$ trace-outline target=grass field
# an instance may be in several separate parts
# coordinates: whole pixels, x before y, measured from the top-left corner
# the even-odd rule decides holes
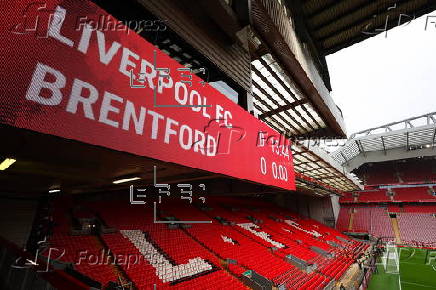
[[[397,248],[400,259],[399,262],[399,272],[394,270],[397,268],[393,260],[388,260],[387,271],[390,273],[386,273],[384,265],[381,258],[377,265],[378,273],[373,275],[369,284],[369,290],[387,289],[398,290],[425,290],[436,289],[436,250],[432,250],[412,248]]]

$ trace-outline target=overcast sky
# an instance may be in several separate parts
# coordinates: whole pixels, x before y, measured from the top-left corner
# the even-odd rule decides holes
[[[347,48],[327,57],[332,87],[332,96],[335,102],[343,112],[348,135],[369,128],[415,116],[436,111],[436,30],[435,26],[436,18],[436,12],[432,12],[428,20],[427,30],[425,30],[427,16],[420,17],[406,25],[397,27],[387,32],[387,37],[383,33]]]

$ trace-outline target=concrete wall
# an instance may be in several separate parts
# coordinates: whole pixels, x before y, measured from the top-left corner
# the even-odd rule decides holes
[[[334,227],[336,218],[339,211],[339,202],[337,205],[333,205],[334,203],[333,199],[329,196],[325,197],[312,196],[299,193],[292,193],[288,194],[281,194],[277,195],[275,201],[278,206],[284,207],[305,217],[311,218],[320,222],[328,226]]]
[[[340,208],[339,200],[339,196],[333,195],[331,195],[330,197],[333,213],[334,215],[335,225],[339,214]]]

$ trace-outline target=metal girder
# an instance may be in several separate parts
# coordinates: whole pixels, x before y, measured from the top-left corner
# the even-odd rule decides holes
[[[365,150],[360,140],[356,140],[356,144],[357,144],[360,151],[363,155],[364,156],[366,156]]]
[[[264,113],[259,116],[259,119],[263,119],[270,116],[275,115],[281,112],[286,111],[290,109],[292,109],[298,106],[307,102],[309,101],[306,99],[302,99],[297,101],[296,101],[289,104],[278,107],[278,108]]]
[[[436,127],[435,127],[433,135],[432,148],[433,150],[435,148],[436,134]]]
[[[386,155],[387,154],[386,149],[385,143],[382,135],[381,137],[381,141],[383,148],[384,154]]]
[[[392,150],[400,148],[404,151],[418,151],[436,147],[436,112],[428,114],[377,127],[362,131],[351,136],[343,147],[330,154],[330,156],[344,166],[351,167],[350,163],[356,158],[360,158],[361,155],[366,158],[368,154],[380,150],[384,155],[388,155]],[[404,124],[404,129],[393,130],[393,125]],[[418,127],[418,120],[421,125]],[[356,150],[356,144],[359,151]],[[423,123],[427,125],[422,125]]]
[[[302,155],[304,158],[302,163],[295,162],[295,168],[296,174],[304,175],[325,184],[340,191],[352,190],[356,188],[360,188],[361,186],[358,179],[350,174],[324,151],[316,147],[311,146],[310,151],[304,146],[294,144],[292,147],[294,156]],[[304,150],[304,155],[303,155],[296,150]]]
[[[427,125],[431,125],[430,119],[431,120],[432,120],[434,125],[435,123],[436,125],[436,112],[426,114],[410,118],[395,122],[390,123],[377,127],[375,127],[358,132],[351,135],[349,139],[356,139],[360,137],[376,134],[376,130],[383,129],[391,131],[397,131],[392,128],[392,127],[399,124],[404,124],[404,129],[412,128],[419,126],[420,126],[419,123],[423,121],[424,120],[426,121]],[[414,124],[414,123],[418,123],[418,124]]]
[[[309,100],[312,108],[308,112],[316,112],[317,118],[322,119],[322,127],[328,127],[335,136],[346,136],[344,120],[339,108],[334,103],[319,73],[314,66],[314,61],[310,55],[303,53],[296,54],[296,52],[307,52],[307,46],[294,36],[290,32],[295,30],[286,11],[282,1],[272,1],[254,0],[250,2],[251,4],[251,22],[253,29],[270,50],[271,54],[283,73],[283,77],[291,80],[301,95]]]
[[[347,164],[343,166],[348,170],[347,171],[351,172],[366,163],[384,162],[388,161],[406,159],[421,157],[428,156],[435,156],[435,149],[428,147],[430,148],[423,148],[425,149],[404,151],[404,148],[390,149],[388,155],[384,154],[383,150],[366,152],[368,156],[364,157],[360,154],[351,160],[350,159]]]
[[[341,153],[340,151],[341,156],[344,158],[345,162],[344,161],[345,165],[347,163],[347,159],[342,151]]]

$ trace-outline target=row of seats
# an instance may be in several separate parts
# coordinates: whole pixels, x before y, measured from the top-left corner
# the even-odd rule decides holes
[[[341,207],[337,224],[337,229],[343,231],[362,232],[366,232],[378,237],[393,237],[394,235],[389,215],[389,213],[395,213],[398,223],[401,240],[406,243],[411,242],[419,242],[428,243],[436,241],[436,205],[426,206],[420,206],[416,205],[412,206],[405,205],[401,207],[397,206],[381,207]],[[350,220],[352,225],[351,229],[349,228]]]
[[[240,281],[227,273],[221,265],[219,258],[201,245],[193,241],[187,233],[179,229],[169,230],[167,224],[154,223],[152,209],[148,207],[124,205],[117,203],[100,203],[93,206],[107,223],[116,228],[120,229],[121,233],[116,233],[102,236],[111,249],[115,244],[107,240],[118,236],[116,244],[121,250],[120,254],[128,255],[132,253],[149,258],[128,268],[124,265],[121,265],[128,276],[139,289],[149,289],[156,285],[158,289],[174,288],[187,289],[211,289],[218,288],[237,289],[245,287]],[[135,245],[125,232],[134,229],[144,234],[142,242]],[[162,274],[159,264],[171,268],[172,279],[168,279],[168,275]],[[192,265],[191,270],[197,273],[193,275],[185,275],[182,270],[189,267],[183,265]],[[155,250],[146,254],[140,247],[146,243]],[[113,213],[112,209],[128,213],[121,218]],[[154,265],[147,260],[153,260],[153,254],[161,262]],[[130,245],[130,250],[124,251],[126,245]]]
[[[425,186],[421,186],[419,187],[408,187],[392,188],[391,190],[393,194],[392,199],[388,194],[388,189],[380,189],[376,190],[364,191],[353,193],[358,196],[354,198],[352,193],[348,193],[339,199],[342,204],[355,203],[382,202],[436,202],[436,195],[433,194],[431,187]]]
[[[82,265],[76,265],[77,270],[103,284],[116,280],[121,276],[139,289],[153,289],[154,285],[159,289],[246,289],[242,277],[246,271],[252,270],[273,282],[276,286],[283,285],[288,289],[320,289],[333,280],[338,280],[354,261],[356,257],[366,249],[367,245],[353,240],[333,229],[314,221],[265,203],[247,199],[217,198],[209,200],[202,208],[169,200],[159,206],[157,216],[153,217],[153,208],[151,204],[141,205],[131,205],[127,202],[107,201],[85,204],[84,208],[89,208],[109,227],[117,229],[116,232],[98,235],[80,236],[74,237],[67,234],[71,221],[65,217],[68,211],[60,206],[64,216],[54,218],[57,225],[55,233],[50,239],[50,243],[67,250],[63,260],[72,262],[77,261],[79,249],[92,249],[93,254],[102,249],[106,250],[103,256],[125,257],[117,263],[95,267],[84,260]],[[292,255],[318,267],[313,273],[306,273],[286,260],[288,255]],[[314,246],[334,256],[326,258],[313,249]],[[178,225],[170,221],[202,221],[203,222]],[[88,218],[89,212],[85,210],[79,214]]]
[[[385,207],[350,207],[342,206],[340,210],[339,216],[336,228],[341,231],[362,232],[366,232],[378,237],[392,237],[393,235],[392,227],[390,223],[388,212]],[[351,220],[351,228],[349,228],[350,224],[350,218]]]
[[[436,202],[436,196],[432,194],[434,192],[428,187],[411,187],[407,188],[396,188],[392,190],[395,192],[394,201],[409,202],[423,202],[425,201]]]
[[[69,234],[70,230],[70,222],[65,210],[63,207],[55,207],[53,214],[53,219],[55,223],[52,234],[50,237],[50,242],[51,254],[47,251],[43,254],[52,259],[58,259],[64,262],[72,262],[77,270],[104,285],[109,281],[118,281],[119,277],[116,269],[111,262],[104,247],[95,236],[72,236]]]
[[[434,159],[427,159],[422,160],[407,160],[407,162],[399,161],[401,162],[391,162],[375,163],[357,170],[365,185],[395,184],[408,183],[417,183],[415,182],[424,183],[430,182],[436,180],[436,169]]]
[[[388,211],[392,213],[410,212],[411,213],[436,213],[436,205],[409,205],[405,204],[400,206],[398,205],[392,205],[388,206]]]
[[[433,214],[417,213],[402,213],[397,215],[398,222],[402,241],[407,243],[410,242],[417,241],[425,243],[434,243],[436,240],[436,218]]]

